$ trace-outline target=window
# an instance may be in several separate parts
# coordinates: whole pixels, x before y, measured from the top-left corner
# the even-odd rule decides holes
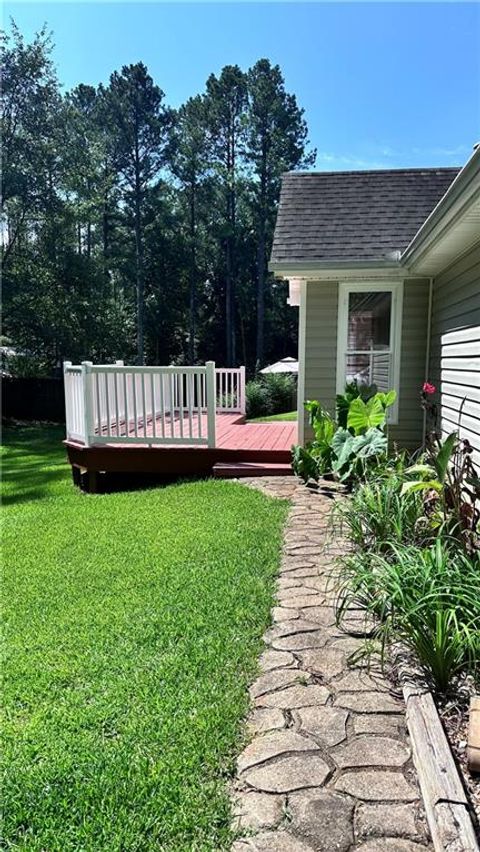
[[[379,390],[385,391],[393,387],[397,392],[397,400],[391,411],[390,422],[395,423],[398,419],[399,374],[400,358],[400,345],[403,286],[402,282],[386,283],[370,283],[353,284],[341,283],[339,289],[337,372],[337,393],[343,392],[346,383],[356,380],[359,384],[368,385],[375,384]]]

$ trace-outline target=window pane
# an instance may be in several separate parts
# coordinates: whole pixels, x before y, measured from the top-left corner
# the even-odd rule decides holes
[[[362,385],[367,385],[371,384],[370,371],[370,355],[347,355],[346,360],[346,384],[355,381]]]
[[[348,328],[347,349],[351,351],[360,350],[381,350],[390,348],[390,333],[392,292],[380,292],[353,292],[349,294]]]

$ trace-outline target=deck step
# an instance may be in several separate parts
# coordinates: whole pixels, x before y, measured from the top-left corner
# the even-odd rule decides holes
[[[232,463],[217,462],[213,468],[213,474],[215,478],[230,478],[272,476],[289,476],[294,474],[291,465],[282,463],[256,462],[246,462],[230,462]]]

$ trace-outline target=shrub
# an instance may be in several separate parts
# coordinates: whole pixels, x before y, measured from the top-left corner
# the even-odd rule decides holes
[[[283,373],[278,374],[268,374],[263,377],[262,381],[268,393],[269,405],[269,409],[268,414],[277,414],[290,411],[295,406],[296,386],[296,381],[291,374]]]
[[[269,397],[267,389],[263,382],[259,380],[253,380],[246,383],[245,389],[246,405],[246,413],[248,418],[253,418],[263,416],[269,414]]]
[[[247,416],[251,418],[278,414],[290,411],[295,404],[296,388],[296,382],[291,374],[268,374],[246,383],[246,400]]]
[[[451,548],[448,541],[438,539],[434,545],[425,549],[392,543],[390,556],[359,552],[342,560],[338,615],[340,623],[348,606],[355,602],[378,619],[375,634],[383,649],[391,639],[399,640],[414,653],[425,674],[439,691],[445,691],[454,676],[467,672],[477,675],[480,656],[480,598],[478,594],[478,581],[480,569],[480,554],[472,558]]]

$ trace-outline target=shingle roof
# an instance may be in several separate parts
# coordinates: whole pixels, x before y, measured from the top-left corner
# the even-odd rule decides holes
[[[283,175],[279,207],[271,256],[272,263],[312,261],[382,260],[394,257],[392,253],[404,250],[448,188],[460,170],[456,168],[428,168],[369,171],[329,172],[290,172]]]

